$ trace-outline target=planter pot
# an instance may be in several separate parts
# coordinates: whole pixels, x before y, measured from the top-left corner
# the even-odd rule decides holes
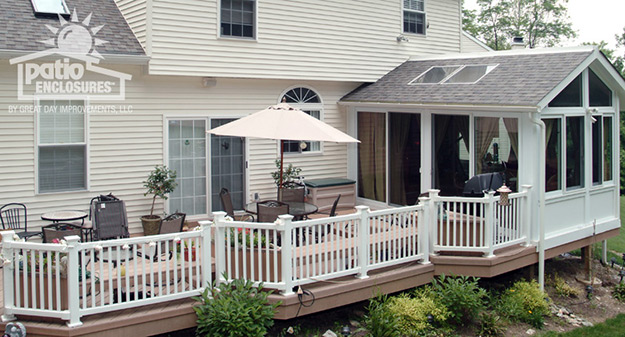
[[[184,260],[188,262],[191,261],[195,261],[196,259],[196,249],[195,247],[191,247],[190,251],[189,248],[185,247],[183,250],[183,252]]]
[[[15,294],[15,303],[17,303],[17,299],[20,298],[20,304],[22,307],[55,310],[68,310],[68,289],[67,278],[62,276],[60,278],[60,303],[61,307],[59,308],[57,304],[57,296],[56,292],[57,280],[54,274],[50,279],[44,271],[43,278],[43,289],[40,288],[40,272],[35,272],[35,286],[33,291],[31,272],[26,277],[26,286],[28,293],[28,303],[25,303],[24,275],[20,272],[19,277],[14,281],[20,282],[19,286],[20,292]],[[52,293],[48,293],[48,282],[51,282]],[[52,307],[49,306],[49,301],[50,295],[52,298]],[[43,307],[40,306],[43,297]],[[33,307],[33,299],[36,301]],[[17,284],[15,289],[17,292]]]
[[[149,215],[141,217],[141,218],[144,234],[145,236],[158,234],[161,220],[160,216],[156,215]]]

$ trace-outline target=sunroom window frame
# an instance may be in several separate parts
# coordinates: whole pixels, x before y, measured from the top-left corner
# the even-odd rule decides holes
[[[90,163],[89,122],[89,98],[75,99],[66,99],[69,101],[82,101],[84,109],[83,112],[83,142],[67,143],[68,144],[60,143],[41,144],[41,123],[40,119],[41,111],[41,101],[64,101],[66,100],[39,97],[35,97],[33,104],[34,106],[34,125],[35,133],[34,152],[35,156],[34,165],[34,169],[35,177],[34,182],[36,195],[63,194],[90,191]],[[84,174],[84,188],[76,189],[59,190],[51,191],[41,191],[39,170],[40,160],[40,156],[39,151],[41,147],[48,148],[63,146],[83,146],[85,155]]]

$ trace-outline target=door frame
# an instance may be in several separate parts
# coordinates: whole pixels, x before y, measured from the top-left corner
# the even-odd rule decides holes
[[[168,145],[169,141],[168,122],[171,120],[206,120],[206,131],[210,130],[211,121],[214,119],[239,119],[246,115],[212,115],[208,116],[180,115],[164,114],[163,117],[162,143],[163,153],[163,163],[169,167],[169,152]],[[211,137],[206,133],[206,184],[207,194],[206,203],[207,214],[189,215],[186,219],[193,220],[198,220],[205,219],[212,214],[212,182],[211,155],[210,151],[211,147]],[[250,190],[249,158],[249,142],[246,137],[243,148],[244,154],[243,188],[244,196],[248,194]],[[170,213],[169,203],[165,201],[164,209],[166,213]]]

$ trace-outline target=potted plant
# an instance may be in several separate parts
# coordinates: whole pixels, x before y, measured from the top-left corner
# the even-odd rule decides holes
[[[165,200],[167,199],[167,194],[173,192],[177,185],[175,180],[176,176],[176,172],[167,168],[165,165],[157,165],[154,170],[150,172],[148,179],[143,183],[147,190],[144,194],[144,196],[151,194],[153,195],[151,210],[150,214],[141,217],[142,224],[144,231],[144,235],[153,235],[158,234],[158,229],[161,219],[160,215],[154,215],[154,210],[156,198],[159,197]]]
[[[302,170],[301,168],[293,166],[291,163],[287,165],[289,166],[284,167],[282,175],[282,184],[289,182],[297,180]],[[275,160],[275,164],[278,170],[270,173],[277,187],[280,187],[280,173],[281,161],[279,158]]]

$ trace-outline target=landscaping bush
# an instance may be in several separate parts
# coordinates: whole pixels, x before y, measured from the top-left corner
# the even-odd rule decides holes
[[[555,294],[561,297],[569,298],[572,297],[576,298],[579,297],[580,293],[579,289],[574,288],[567,284],[565,280],[556,273],[553,277],[553,279],[549,279],[547,280],[550,285],[554,287]]]
[[[364,326],[367,337],[400,337],[402,336],[399,330],[398,319],[393,313],[386,308],[387,299],[386,295],[379,295],[371,299],[367,308],[368,313],[364,317]]]
[[[496,337],[503,336],[506,330],[506,328],[502,321],[500,317],[494,313],[487,312],[483,312],[480,316],[480,323],[479,325],[478,336],[485,337]]]
[[[541,291],[538,283],[534,280],[529,282],[525,281],[518,281],[509,289],[504,292],[501,297],[498,306],[498,310],[500,314],[507,317],[512,321],[518,321],[527,323],[537,328],[541,328],[544,324],[544,317],[549,314],[548,295]]]
[[[391,298],[385,306],[392,315],[398,318],[399,330],[402,336],[422,336],[430,331],[434,330],[434,326],[428,322],[428,315],[432,315],[433,323],[439,325],[445,322],[450,315],[446,307],[441,304],[436,302],[435,299],[426,296],[418,298],[411,298],[404,294]]]
[[[449,318],[453,323],[464,325],[474,320],[484,308],[484,302],[486,298],[486,291],[478,286],[478,278],[461,276],[457,277],[453,276],[449,277],[442,275],[441,277],[432,281],[432,289],[442,304],[448,309],[449,314]]]
[[[229,283],[222,283],[216,286],[207,287],[201,296],[193,298],[201,303],[194,308],[198,318],[197,334],[203,336],[257,337],[265,336],[268,330],[273,324],[274,311],[281,303],[269,304],[267,300],[270,292],[262,291],[262,282],[258,287],[254,287],[252,281],[236,279]]]
[[[625,283],[620,283],[616,285],[613,291],[613,297],[618,300],[622,302],[624,302],[625,300]]]

